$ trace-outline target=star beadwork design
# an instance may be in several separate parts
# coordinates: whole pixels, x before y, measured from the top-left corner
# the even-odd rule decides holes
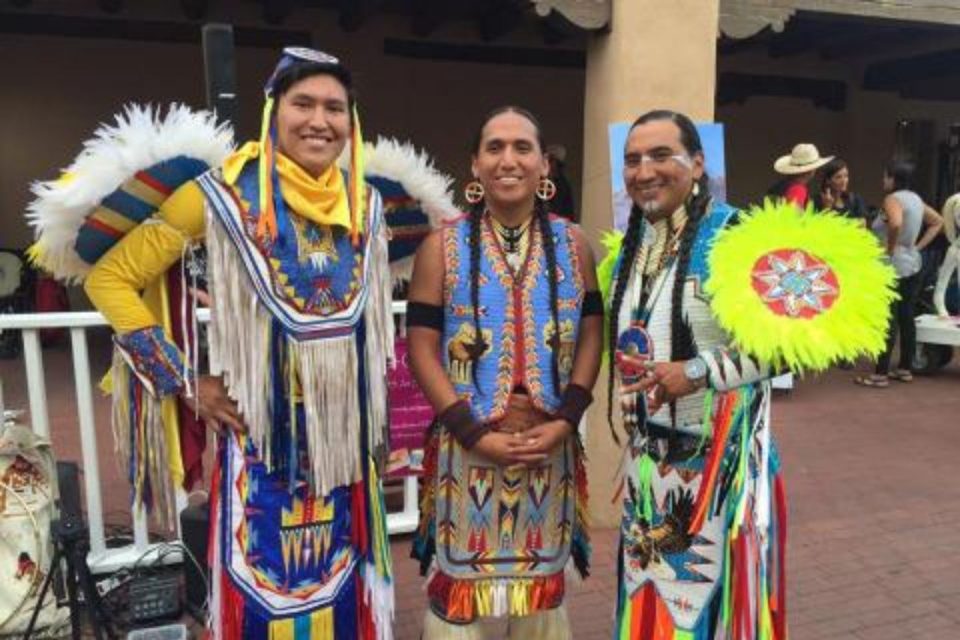
[[[794,318],[811,318],[824,312],[830,308],[838,296],[839,292],[836,276],[827,264],[802,250],[791,250],[787,249],[767,253],[756,262],[752,273],[755,289],[769,308],[779,315],[787,315]]]

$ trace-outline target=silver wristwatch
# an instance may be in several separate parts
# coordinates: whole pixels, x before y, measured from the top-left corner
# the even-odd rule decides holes
[[[703,358],[697,356],[684,362],[684,374],[688,380],[698,385],[705,384],[708,371],[707,364]]]

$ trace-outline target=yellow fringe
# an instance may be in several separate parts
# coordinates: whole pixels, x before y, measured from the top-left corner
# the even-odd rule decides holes
[[[515,615],[524,616],[529,615],[531,611],[530,604],[530,590],[529,585],[520,584],[522,585],[511,584],[508,588],[509,596],[509,611],[510,615]]]
[[[353,122],[351,142],[351,164],[348,189],[349,193],[351,217],[351,235],[354,246],[358,245],[364,226],[364,209],[363,202],[365,182],[363,152],[364,146],[360,121],[358,111],[354,104],[353,113]]]
[[[536,580],[527,578],[493,578],[495,579],[471,581],[471,589],[475,616],[482,617],[501,616],[505,615],[514,616],[527,616],[538,610],[533,607],[533,592]]]
[[[258,164],[259,200],[260,216],[258,221],[257,236],[263,238],[275,238],[277,231],[272,199],[271,165],[273,161],[272,155],[274,151],[270,137],[270,129],[274,100],[270,95],[266,97],[262,114],[260,140],[260,149]]]
[[[319,639],[334,637],[334,630],[333,607],[325,607],[311,614],[311,637]]]
[[[382,490],[376,466],[372,459],[368,459],[367,463],[369,467],[369,485],[368,496],[371,502],[374,562],[378,576],[389,581],[392,571],[391,566],[390,549],[386,527],[386,513],[384,509]]]
[[[269,622],[269,640],[294,640],[295,636],[295,626],[293,617],[284,619],[274,620]]]

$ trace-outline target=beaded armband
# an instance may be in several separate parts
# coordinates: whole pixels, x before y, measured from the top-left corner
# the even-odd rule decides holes
[[[184,388],[185,384],[193,378],[194,373],[185,364],[183,355],[175,345],[167,339],[161,327],[155,325],[137,330],[115,337],[115,344],[123,357],[138,378],[152,395],[161,397],[177,393]]]

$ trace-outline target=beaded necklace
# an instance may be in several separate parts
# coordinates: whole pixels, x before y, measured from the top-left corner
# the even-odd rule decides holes
[[[659,280],[662,273],[669,260],[673,259],[678,252],[681,237],[688,219],[684,217],[674,230],[672,218],[667,220],[666,239],[662,244],[658,242],[643,246],[637,257],[637,263],[642,266],[639,272],[642,278],[642,283],[638,308],[642,309],[646,307],[650,292],[655,282]],[[662,245],[662,250],[656,251],[657,246]],[[655,264],[651,264],[655,255],[656,253]]]
[[[529,245],[529,231],[533,218],[531,217],[518,225],[511,227],[503,224],[494,217],[490,216],[491,222],[506,259],[511,268],[515,271],[520,269],[525,258]]]

